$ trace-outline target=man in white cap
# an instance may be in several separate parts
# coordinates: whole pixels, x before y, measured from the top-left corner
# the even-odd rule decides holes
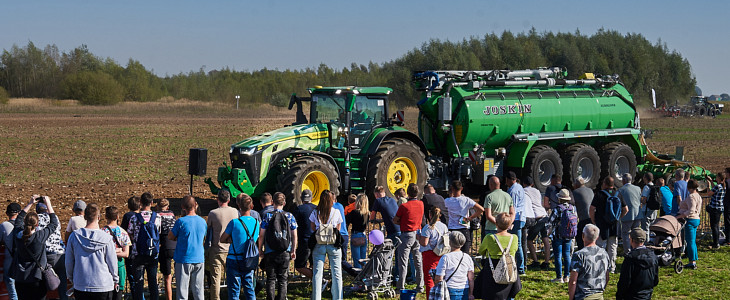
[[[83,214],[86,207],[86,203],[82,200],[77,200],[74,204],[72,209],[75,214],[70,219],[64,234],[64,242],[68,244],[68,239],[71,233],[77,229],[86,227],[87,222],[84,218]]]

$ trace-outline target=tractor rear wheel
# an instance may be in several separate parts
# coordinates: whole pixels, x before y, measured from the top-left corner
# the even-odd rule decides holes
[[[366,190],[368,194],[373,193],[375,186],[383,186],[387,196],[392,197],[395,191],[400,188],[407,189],[408,185],[412,183],[416,184],[419,188],[419,198],[423,191],[421,190],[427,180],[427,171],[424,154],[416,144],[408,140],[396,138],[382,142],[377,151],[370,159],[368,166]]]
[[[312,190],[312,204],[319,204],[320,196],[324,190],[329,190],[338,195],[340,186],[339,176],[334,166],[324,158],[317,156],[302,156],[293,160],[287,167],[282,170],[281,175],[277,184],[277,189],[285,194],[286,198],[290,200],[289,204],[293,203],[297,205],[301,204],[301,192],[306,189]]]
[[[546,145],[536,145],[528,153],[525,165],[528,174],[533,178],[536,188],[543,193],[550,184],[552,175],[556,174],[561,178],[563,174],[563,164],[559,154],[554,148]]]
[[[564,166],[564,174],[566,177],[566,185],[572,185],[575,180],[579,178],[583,179],[586,187],[592,189],[596,187],[599,181],[600,169],[601,163],[598,154],[593,147],[583,143],[570,145],[566,150],[563,158]]]
[[[614,179],[614,184],[617,188],[623,186],[622,179],[623,174],[628,173],[635,179],[637,163],[636,157],[632,149],[624,143],[620,142],[613,142],[603,146],[601,153],[601,179],[611,175]]]

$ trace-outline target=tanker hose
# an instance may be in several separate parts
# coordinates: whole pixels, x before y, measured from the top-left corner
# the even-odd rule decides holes
[[[461,165],[462,161],[461,160],[462,156],[455,136],[454,128],[451,128],[451,134],[452,140],[454,144],[455,148],[457,152],[458,158],[457,167],[458,165],[457,174],[457,178],[460,182],[461,178]]]
[[[674,159],[669,160],[665,159],[661,159],[655,156],[648,148],[648,146],[643,135],[644,134],[640,135],[640,140],[641,144],[647,146],[647,153],[644,158],[648,161],[654,164],[662,165],[666,164],[670,164],[677,167],[684,165],[692,166],[691,165],[691,164],[686,162]]]

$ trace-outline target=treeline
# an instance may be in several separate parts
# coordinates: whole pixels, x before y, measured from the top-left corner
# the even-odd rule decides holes
[[[640,34],[621,34],[616,31],[601,30],[590,36],[579,33],[539,33],[533,28],[530,32],[516,34],[506,31],[499,35],[493,33],[456,42],[432,40],[394,60],[385,63],[353,64],[338,71],[322,64],[315,69],[238,71],[229,69],[208,71],[202,70],[162,77],[156,75],[138,61],[130,59],[124,67],[109,58],[104,59],[94,55],[83,45],[69,52],[60,52],[54,44],[40,49],[30,42],[24,47],[13,46],[10,50],[4,50],[0,62],[0,87],[5,88],[11,97],[36,97],[62,99],[76,99],[86,104],[111,104],[123,101],[153,101],[163,97],[184,98],[203,101],[231,101],[237,94],[245,101],[285,106],[292,91],[303,95],[307,88],[316,85],[388,86],[395,90],[393,97],[399,107],[412,105],[419,99],[410,82],[412,71],[433,69],[462,70],[525,69],[543,66],[566,66],[571,79],[587,72],[602,74],[619,74],[621,79],[640,105],[649,105],[652,87],[657,91],[657,99],[673,103],[676,98],[682,102],[693,92],[696,81],[687,60],[660,41],[652,43]]]

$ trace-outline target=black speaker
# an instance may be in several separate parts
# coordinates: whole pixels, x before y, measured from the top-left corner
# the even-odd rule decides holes
[[[192,175],[201,176],[206,175],[207,163],[207,149],[203,148],[191,148],[189,151],[189,167],[188,174]]]

